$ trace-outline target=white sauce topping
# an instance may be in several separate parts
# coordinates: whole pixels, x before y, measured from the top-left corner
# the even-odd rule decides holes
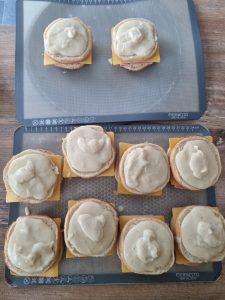
[[[106,221],[104,215],[95,216],[95,217],[89,214],[83,214],[78,217],[78,222],[85,236],[89,238],[94,242],[99,242],[103,237],[105,221]]]
[[[152,230],[144,230],[143,235],[143,236],[139,238],[136,244],[136,252],[137,256],[142,262],[146,264],[156,259],[159,255],[159,250],[160,252],[159,246],[156,240],[155,239],[154,232],[153,234]]]
[[[9,259],[14,266],[28,273],[38,273],[43,271],[52,261],[55,255],[54,250],[54,245],[56,240],[54,232],[45,222],[40,219],[23,217],[18,219],[12,233],[9,238],[7,251]]]
[[[31,197],[40,200],[46,199],[53,188],[56,182],[58,173],[58,168],[52,164],[51,160],[47,156],[35,153],[37,154],[26,154],[13,160],[10,164],[8,170],[8,183],[13,192],[17,195],[22,198],[27,198]]]
[[[45,47],[48,52],[53,55],[58,55],[64,57],[78,57],[82,55],[86,51],[88,44],[88,34],[87,30],[82,22],[77,18],[67,18],[63,19],[59,19],[52,24],[48,29],[45,38]]]
[[[216,237],[213,233],[212,227],[209,222],[200,221],[197,226],[197,236],[196,245],[202,247],[216,247],[221,245],[221,243]]]
[[[201,179],[207,172],[208,171],[206,158],[204,153],[200,150],[199,150],[198,146],[194,146],[193,148],[193,152],[191,155],[189,165],[190,168],[193,173],[193,176],[199,179]]]
[[[210,208],[204,207],[194,207],[187,215],[182,222],[181,227],[181,238],[185,249],[193,256],[199,259],[205,260],[209,260],[216,256],[220,253],[224,251],[225,247],[225,229],[224,222],[214,214]]]
[[[184,145],[183,149],[178,152],[175,157],[175,163],[180,175],[185,182],[190,185],[196,188],[200,189],[204,189],[212,185],[215,180],[220,172],[220,168],[218,162],[220,159],[218,152],[215,146],[211,143],[201,140],[194,140],[192,141],[187,141]]]
[[[116,52],[119,56],[142,56],[140,57],[151,55],[157,44],[157,38],[155,29],[152,23],[147,20],[143,19],[129,19],[123,23],[119,26],[115,36],[115,42],[114,48]]]
[[[67,159],[71,167],[76,170],[80,172],[97,172],[101,170],[111,159],[113,154],[112,149],[112,145],[110,137],[99,127],[81,126],[69,133],[66,138],[66,147]]]
[[[116,233],[117,227],[112,211],[104,206],[94,202],[85,202],[78,207],[75,211],[69,222],[67,234],[67,238],[70,244],[75,250],[81,254],[86,256],[95,255],[100,255],[104,253],[110,246],[113,240]]]
[[[167,267],[171,261],[173,256],[173,243],[172,234],[169,234],[168,230],[160,223],[151,220],[147,221],[141,221],[135,225],[129,230],[124,239],[124,247],[123,252],[125,260],[128,266],[133,270],[140,273],[155,272],[159,271],[163,272]]]
[[[168,163],[162,152],[158,149],[146,144],[146,147],[135,148],[128,153],[125,159],[124,164],[124,176],[126,185],[131,188],[140,192],[145,193],[149,193],[155,191],[167,182],[168,177],[169,173]]]

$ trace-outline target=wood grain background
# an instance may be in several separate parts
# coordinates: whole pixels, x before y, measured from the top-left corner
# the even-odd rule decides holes
[[[167,284],[133,285],[91,286],[38,287],[18,288],[9,288],[5,282],[3,274],[4,270],[3,253],[4,234],[7,227],[8,207],[5,203],[5,190],[2,179],[0,178],[0,268],[0,299],[53,299],[57,300],[62,299],[117,299],[182,299],[225,299],[225,263],[221,277],[216,283],[197,283]],[[197,121],[184,123],[197,123],[207,127],[212,131],[214,138],[220,152],[222,159],[223,170],[222,175],[216,187],[217,202],[220,209],[225,217],[225,0],[194,0],[197,9],[205,57],[206,75],[206,84],[208,104],[207,110],[202,118]],[[2,170],[5,164],[12,154],[12,140],[14,131],[19,125],[15,119],[14,61],[15,43],[15,28],[12,26],[0,26],[0,169]]]

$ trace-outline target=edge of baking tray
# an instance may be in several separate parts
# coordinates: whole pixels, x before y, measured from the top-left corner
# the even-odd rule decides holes
[[[11,286],[28,286],[61,285],[99,285],[128,284],[138,284],[155,283],[192,282],[213,282],[217,280],[220,276],[222,268],[222,263],[218,262],[213,264],[214,268],[214,272],[186,272],[166,273],[161,275],[149,276],[145,276],[130,273],[126,274],[99,274],[95,275],[89,274],[69,275],[65,275],[53,278],[49,277],[18,277],[11,275],[8,268],[5,269],[5,278],[7,283]]]
[[[195,48],[197,70],[198,76],[199,98],[199,110],[196,112],[178,112],[156,113],[143,113],[139,114],[94,116],[74,116],[50,118],[24,119],[23,84],[23,4],[24,0],[17,0],[16,7],[16,65],[15,63],[16,73],[15,87],[16,93],[16,118],[18,121],[26,126],[41,126],[75,124],[106,123],[104,122],[124,122],[154,120],[190,120],[199,119],[206,109],[206,95],[205,88],[204,65],[203,52],[197,16],[193,0],[184,0],[187,1],[190,16],[190,20]],[[73,4],[77,3],[89,5],[90,4],[123,4],[138,0],[100,0],[100,2],[96,0],[54,0],[51,2],[59,2],[65,4]],[[29,0],[32,1],[41,1],[39,0]],[[41,0],[44,1],[49,2],[49,0]]]
[[[81,284],[86,285],[115,284],[134,284],[166,282],[168,283],[173,282],[215,282],[220,276],[222,268],[222,262],[217,262],[213,264],[213,271],[209,272],[198,272],[194,271],[186,272],[176,272],[153,276],[145,276],[131,273],[125,274],[89,274],[65,275],[61,275],[55,278],[45,277],[38,277],[32,276],[26,277],[22,276],[20,277],[11,275],[9,269],[5,266],[5,281],[11,286],[26,286],[49,285],[68,285]],[[112,130],[116,133],[122,132],[133,133],[143,132],[162,133],[186,133],[210,135],[210,131],[206,128],[200,125],[150,125],[146,124],[118,125],[107,124],[103,127],[107,130]],[[24,133],[52,133],[61,132],[66,133],[73,129],[75,126],[39,127],[26,127],[22,126],[15,131],[13,153],[16,154],[21,151],[22,141]],[[9,225],[18,217],[19,203],[11,203],[9,206]],[[216,206],[215,190],[213,186],[207,190],[208,205],[212,206]]]

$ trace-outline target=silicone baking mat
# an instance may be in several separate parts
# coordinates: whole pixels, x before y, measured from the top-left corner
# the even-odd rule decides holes
[[[16,59],[16,87],[17,119],[27,126],[36,126],[69,124],[136,121],[146,120],[198,119],[204,111],[206,106],[203,62],[200,38],[193,0],[72,0],[56,1],[20,0],[17,3]],[[55,19],[61,17],[72,17],[79,16],[84,22],[92,27],[94,41],[93,46],[93,64],[76,71],[65,70],[52,66],[43,66],[43,32],[47,25]],[[129,17],[140,17],[150,19],[155,23],[158,30],[161,58],[161,62],[150,67],[140,72],[130,72],[119,67],[111,66],[108,61],[111,56],[111,29],[117,22]]]
[[[9,223],[12,223],[19,216],[24,214],[24,209],[27,205],[32,213],[44,214],[54,217],[61,217],[63,222],[67,211],[67,204],[69,199],[80,199],[90,197],[99,198],[114,204],[120,215],[143,215],[145,214],[164,215],[168,223],[170,221],[172,208],[194,204],[208,205],[212,206],[216,206],[214,188],[197,192],[177,189],[168,185],[163,192],[162,197],[134,196],[116,195],[116,181],[114,177],[100,177],[94,179],[86,180],[77,178],[67,179],[63,179],[62,188],[61,200],[56,202],[48,202],[37,205],[32,204],[30,205],[15,203],[10,205]],[[86,284],[139,283],[161,282],[204,281],[213,281],[217,279],[221,271],[221,263],[208,264],[204,264],[197,266],[186,267],[181,265],[175,265],[169,272],[162,275],[152,276],[140,275],[129,273],[121,273],[120,266],[120,261],[116,253],[113,256],[100,258],[85,258],[65,259],[65,245],[63,255],[59,268],[59,277],[54,278],[34,277],[19,277],[11,275],[6,267],[6,279],[9,284],[14,286],[33,285],[37,285]],[[200,126],[130,125],[125,126],[120,125],[116,126],[105,126],[106,131],[114,131],[115,135],[115,140],[117,149],[119,142],[138,143],[148,142],[160,144],[166,151],[168,147],[168,138],[174,136],[209,135],[208,130]],[[73,126],[67,126],[53,127],[22,127],[15,133],[14,142],[14,154],[26,149],[33,148],[38,148],[47,149],[59,154],[61,154],[61,148],[62,138],[73,129]]]

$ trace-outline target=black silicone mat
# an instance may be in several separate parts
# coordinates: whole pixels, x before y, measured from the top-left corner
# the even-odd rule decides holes
[[[185,206],[194,204],[216,206],[215,193],[214,187],[204,190],[196,192],[176,189],[168,184],[161,197],[117,195],[115,192],[116,188],[116,181],[114,177],[99,177],[91,180],[85,180],[78,178],[64,179],[62,185],[61,200],[56,202],[47,202],[37,205],[33,204],[13,203],[9,205],[10,210],[9,217],[9,224],[16,220],[18,216],[24,215],[24,209],[27,205],[32,213],[45,214],[53,218],[58,217],[62,217],[62,225],[67,211],[67,202],[71,199],[79,199],[91,197],[102,199],[114,204],[120,215],[147,215],[152,214],[165,216],[167,222],[170,222],[171,216],[171,209],[174,207]],[[115,252],[114,256],[98,258],[85,258],[65,259],[65,245],[62,259],[59,265],[59,277],[54,278],[46,277],[20,277],[11,275],[7,267],[5,273],[6,281],[13,286],[81,284],[146,283],[160,282],[211,281],[215,281],[219,276],[221,272],[221,263],[214,263],[204,264],[197,266],[188,266],[176,265],[168,272],[162,275],[152,276],[140,275],[129,273],[121,273],[119,258]],[[194,125],[185,126],[165,125],[109,125],[103,127],[108,131],[113,131],[115,134],[115,142],[118,149],[118,142],[139,143],[148,142],[157,143],[167,150],[169,137],[181,136],[200,135],[206,136],[210,134],[208,130],[200,126]],[[46,127],[22,127],[16,131],[14,138],[14,154],[26,149],[33,148],[39,148],[51,150],[58,154],[61,154],[61,145],[63,137],[75,127],[71,126],[60,126],[56,127],[52,126]]]
[[[26,126],[41,126],[90,123],[138,121],[145,120],[172,120],[195,119],[199,118],[205,110],[206,106],[203,58],[199,30],[193,0],[70,0],[41,1],[37,0],[18,0],[17,5],[16,50],[16,87],[17,119]],[[76,71],[71,71],[43,65],[43,32],[46,26],[56,18],[77,16],[92,27],[94,40],[93,53],[93,64]],[[119,67],[111,66],[108,61],[111,56],[111,29],[117,22],[130,17],[143,17],[151,20],[155,23],[158,30],[161,58],[161,62],[150,67],[140,72],[130,72]]]

